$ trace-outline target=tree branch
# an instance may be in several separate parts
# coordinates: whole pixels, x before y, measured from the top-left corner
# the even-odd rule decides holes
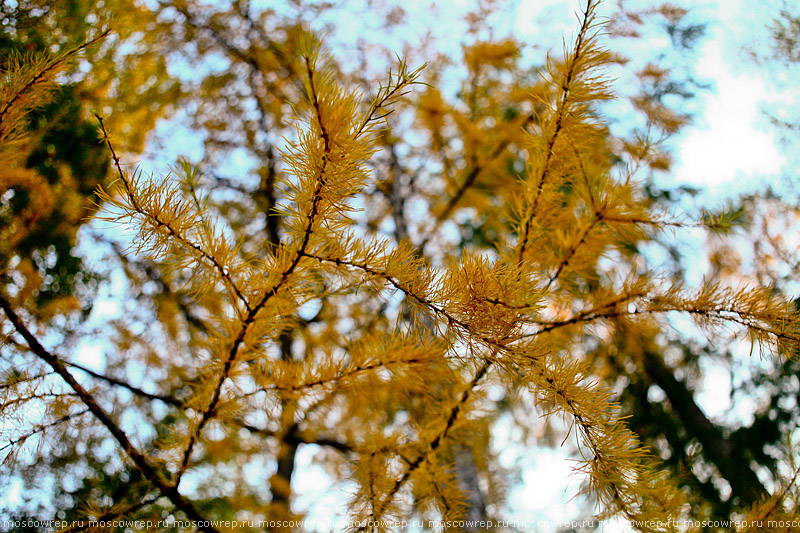
[[[213,255],[208,253],[203,247],[193,242],[177,230],[168,222],[160,219],[157,215],[150,213],[141,205],[132,188],[131,182],[121,169],[120,162],[111,142],[102,118],[98,114],[94,114],[100,124],[104,140],[111,153],[113,161],[121,182],[123,183],[126,195],[134,211],[154,223],[160,228],[165,228],[168,234],[181,244],[197,253],[201,259],[205,260],[217,271],[223,282],[230,287],[247,310],[251,310],[251,304],[234,281],[228,271]]]
[[[310,58],[306,58],[307,73],[309,77],[311,94],[311,102],[316,114],[316,119],[320,127],[320,134],[323,140],[323,156],[317,176],[317,182],[312,197],[312,205],[310,210],[300,246],[289,266],[282,272],[278,281],[271,288],[266,291],[258,303],[250,308],[224,362],[223,369],[214,388],[210,402],[202,412],[200,421],[191,434],[188,446],[185,450],[182,463],[178,475],[178,484],[186,469],[194,446],[200,433],[204,427],[213,416],[221,395],[222,386],[229,374],[239,350],[250,327],[255,321],[257,315],[270,299],[275,296],[288,280],[303,258],[311,237],[322,197],[322,191],[326,183],[326,174],[331,151],[329,135],[324,125],[314,82],[314,75]]]
[[[577,75],[578,60],[583,52],[584,45],[588,42],[588,34],[596,4],[593,0],[587,0],[586,8],[583,14],[581,27],[578,33],[574,49],[569,62],[569,67],[561,84],[561,94],[556,107],[556,114],[553,134],[547,139],[544,162],[538,178],[537,185],[532,202],[526,212],[525,222],[521,234],[519,253],[519,262],[522,262],[528,245],[530,229],[537,211],[539,200],[550,169],[550,164],[554,154],[555,144],[563,128],[565,117],[567,113],[566,108],[568,103],[573,82]]]
[[[201,524],[200,529],[209,533],[217,533],[216,528],[210,526],[203,516],[197,511],[193,504],[179,493],[176,486],[172,486],[162,479],[156,466],[150,463],[132,443],[127,436],[95,399],[70,373],[63,362],[43,347],[36,338],[28,329],[14,310],[4,294],[0,293],[0,305],[16,330],[25,340],[33,353],[52,368],[70,387],[77,394],[88,409],[112,435],[143,475],[149,481],[181,511],[191,520]]]
[[[106,382],[110,384],[124,388],[137,395],[148,399],[160,401],[173,406],[181,408],[184,407],[183,402],[170,396],[154,393],[149,393],[138,387],[119,379],[96,372],[77,363],[71,362],[65,362],[66,365],[73,367],[95,378]]]

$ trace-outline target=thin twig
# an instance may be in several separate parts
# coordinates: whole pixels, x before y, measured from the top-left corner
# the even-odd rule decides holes
[[[0,293],[0,305],[16,330],[25,340],[33,353],[50,366],[72,389],[97,419],[105,426],[143,475],[149,481],[181,511],[185,513],[188,518],[200,524],[199,529],[208,533],[217,533],[217,529],[210,525],[189,500],[185,499],[178,491],[176,486],[172,486],[162,479],[157,467],[150,463],[147,459],[133,444],[124,432],[98,402],[72,375],[61,360],[43,347],[22,321],[4,295]]]

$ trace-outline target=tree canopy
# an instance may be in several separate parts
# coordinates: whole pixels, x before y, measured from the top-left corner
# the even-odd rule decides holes
[[[572,39],[537,65],[525,54],[532,44],[495,36],[485,21],[504,4],[487,1],[465,19],[469,34],[458,60],[431,52],[435,38],[394,58],[378,43],[360,42],[355,54],[339,56],[310,22],[336,12],[337,6],[309,1],[263,10],[244,2],[165,1],[150,7],[126,0],[102,3],[75,0],[64,5],[24,1],[4,8],[0,97],[0,337],[2,344],[0,399],[4,484],[23,483],[29,504],[8,509],[18,521],[57,518],[68,532],[94,528],[112,520],[141,520],[137,528],[156,530],[313,530],[295,504],[299,451],[303,448],[348,497],[332,510],[351,531],[393,531],[414,520],[420,529],[504,530],[512,475],[500,459],[504,447],[567,446],[593,515],[623,518],[635,531],[702,531],[722,527],[744,531],[782,531],[797,517],[796,451],[799,319],[791,277],[797,273],[794,242],[779,237],[793,227],[797,215],[774,197],[741,198],[741,208],[711,211],[685,209],[686,190],[660,190],[650,178],[672,171],[667,141],[690,120],[681,107],[698,85],[655,57],[627,59],[613,45],[640,42],[646,24],[661,26],[679,54],[689,51],[703,26],[687,22],[685,10],[666,4],[635,12],[622,6],[604,23],[595,0],[581,3]],[[740,370],[742,349],[762,353],[762,366],[740,377],[732,394],[761,401],[737,428],[709,419],[697,402],[705,364]],[[202,157],[179,156],[168,174],[147,174],[134,165],[146,139],[163,116],[172,116],[202,141]],[[709,270],[698,284],[688,282],[686,262],[702,252],[681,249],[681,231],[704,236]],[[374,16],[386,33],[403,24],[404,9],[380,5]],[[515,427],[516,442],[498,443],[494,435],[502,425]],[[622,117],[608,114],[615,97],[630,111]],[[616,90],[611,71],[636,89]],[[742,249],[754,252],[752,265],[738,260]]]

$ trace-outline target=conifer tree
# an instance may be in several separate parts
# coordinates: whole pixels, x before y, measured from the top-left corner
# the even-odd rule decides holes
[[[129,248],[118,254],[154,288],[152,304],[113,324],[112,374],[70,364],[69,346],[49,345],[46,325],[27,312],[21,291],[9,284],[2,292],[4,351],[31,371],[9,375],[3,386],[3,421],[14,428],[6,461],[29,451],[26,440],[53,447],[43,437],[59,430],[87,442],[111,441],[115,450],[110,469],[130,481],[117,493],[90,493],[75,509],[87,518],[186,516],[205,532],[224,529],[208,520],[293,520],[291,483],[298,446],[316,443],[331,475],[356,487],[347,507],[353,530],[387,531],[410,516],[457,521],[478,514],[501,520],[502,482],[490,445],[492,423],[503,405],[562,418],[576,444],[588,494],[597,501],[601,516],[622,515],[639,531],[673,531],[688,511],[686,490],[641,445],[614,401],[614,392],[592,376],[598,346],[615,346],[646,367],[648,343],[676,312],[712,333],[726,327],[784,358],[798,348],[798,316],[791,302],[762,285],[738,286],[711,279],[695,287],[646,268],[635,247],[653,232],[690,227],[721,233],[731,225],[731,215],[708,216],[697,221],[678,218],[648,202],[636,169],[669,166],[651,137],[625,142],[612,137],[597,107],[613,95],[603,71],[615,57],[601,46],[595,1],[589,0],[581,11],[574,41],[536,77],[518,67],[518,42],[479,42],[465,51],[466,77],[460,104],[451,104],[433,79],[422,85],[423,70],[400,61],[378,87],[355,90],[315,38],[296,26],[275,23],[268,12],[258,20],[243,1],[224,13],[183,0],[163,8],[179,17],[184,32],[172,35],[230,55],[230,71],[207,77],[193,117],[208,128],[212,157],[235,139],[258,156],[256,188],[184,160],[170,177],[147,176],[127,166],[103,117],[97,116],[102,138],[114,163],[115,183],[99,192],[104,219],[132,231]],[[3,79],[1,149],[11,154],[20,122],[32,105],[44,102],[45,81],[63,56],[23,60]],[[684,119],[656,101],[634,101],[654,131],[674,132]],[[763,517],[780,507],[790,513],[792,482],[748,511]],[[244,472],[261,461],[273,465],[270,479],[249,480]],[[406,136],[391,112],[419,123],[418,134]],[[122,375],[123,364],[139,365],[144,380]],[[234,132],[219,123],[218,107],[229,110]],[[237,92],[234,76],[250,80],[245,93]],[[471,233],[468,239],[450,238],[452,228]],[[32,406],[47,407],[37,420]],[[489,391],[503,391],[500,402]]]
[[[80,61],[71,61],[59,72],[60,79],[47,98],[32,106],[20,130],[25,130],[25,140],[14,145],[15,166],[25,167],[29,175],[39,177],[5,183],[3,221],[16,235],[4,235],[4,249],[0,255],[7,271],[7,262],[20,262],[15,271],[28,279],[28,291],[36,296],[30,303],[39,308],[40,316],[57,316],[71,306],[80,306],[86,313],[90,308],[92,287],[98,282],[97,277],[73,252],[77,229],[91,216],[96,199],[93,191],[106,177],[108,165],[105,149],[96,143],[96,121],[88,109],[114,109],[114,124],[128,133],[126,147],[132,153],[138,150],[147,132],[168,107],[173,82],[165,79],[164,62],[152,61],[158,50],[136,51],[129,55],[125,66],[116,64],[114,43],[126,39],[131,46],[131,23],[124,23],[125,17],[141,25],[152,24],[147,12],[124,0],[99,5],[89,0],[76,1],[64,6],[33,0],[0,6],[0,68],[10,76],[22,58],[60,54],[74,49],[94,28],[101,27],[107,9],[126,14],[115,21],[118,31],[94,46],[82,50]],[[112,85],[121,81],[139,89],[133,91]],[[129,75],[134,69],[150,87]],[[137,133],[132,136],[129,122],[124,117],[136,123]],[[159,99],[159,112],[151,110],[153,99]],[[140,117],[142,107],[148,108],[148,121]],[[35,222],[21,212],[36,211]],[[12,219],[20,216],[27,227],[22,227]],[[46,207],[47,198],[60,198]],[[116,93],[112,103],[109,91]]]

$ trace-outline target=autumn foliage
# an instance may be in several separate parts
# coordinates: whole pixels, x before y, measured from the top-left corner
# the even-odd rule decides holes
[[[86,495],[73,509],[86,518],[185,516],[207,531],[217,530],[208,520],[294,520],[291,482],[299,446],[317,444],[317,459],[332,479],[347,482],[352,496],[345,504],[353,529],[386,530],[388,524],[414,516],[450,520],[478,517],[500,520],[506,482],[490,444],[493,426],[502,410],[537,412],[563,422],[577,449],[577,471],[600,516],[623,516],[641,531],[672,531],[679,520],[708,513],[673,471],[665,469],[628,425],[597,364],[599,347],[620,346],[647,364],[645,353],[674,314],[684,315],[711,336],[732,332],[763,351],[785,359],[797,349],[800,320],[792,303],[767,286],[730,284],[711,278],[693,287],[671,273],[649,270],[636,245],[660,233],[688,228],[724,235],[734,215],[678,216],[651,200],[641,183],[642,169],[664,171],[670,163],[651,138],[616,139],[598,109],[615,95],[606,68],[621,61],[604,47],[594,0],[581,10],[574,40],[540,70],[540,78],[521,76],[519,42],[479,42],[464,51],[467,81],[455,104],[425,71],[400,60],[379,84],[361,87],[341,73],[318,39],[297,27],[283,27],[280,42],[259,34],[259,21],[241,14],[253,39],[247,51],[225,38],[223,16],[206,18],[192,3],[174,2],[174,15],[185,22],[186,39],[211,39],[254,77],[255,122],[245,112],[208,130],[209,163],[181,162],[169,176],[147,175],[130,165],[124,135],[110,130],[101,111],[96,121],[113,173],[95,199],[98,220],[127,236],[110,248],[128,274],[151,318],[113,321],[93,340],[109,352],[109,374],[77,364],[70,342],[52,342],[53,315],[71,313],[68,306],[42,314],[32,298],[38,281],[14,247],[56,201],[53,189],[24,164],[26,116],[53,93],[59,71],[106,34],[55,55],[19,56],[6,63],[0,90],[0,198],[27,189],[32,201],[13,213],[2,203],[1,235],[4,381],[2,388],[3,429],[11,435],[3,449],[6,463],[30,461],[60,434],[96,446],[112,437],[115,449],[107,464],[118,489]],[[224,141],[243,143],[258,159],[255,183],[226,179],[210,168]],[[641,97],[633,103],[653,130],[669,136],[684,119],[656,100]],[[198,93],[196,120],[208,126],[212,96],[232,106],[242,95],[217,92],[237,82],[222,72]],[[791,511],[781,488],[743,503],[740,516],[763,517]],[[255,485],[244,473],[259,462],[271,465]],[[239,126],[245,140],[232,140],[224,125]],[[651,65],[643,77],[667,76]],[[399,126],[408,117],[414,128]]]

